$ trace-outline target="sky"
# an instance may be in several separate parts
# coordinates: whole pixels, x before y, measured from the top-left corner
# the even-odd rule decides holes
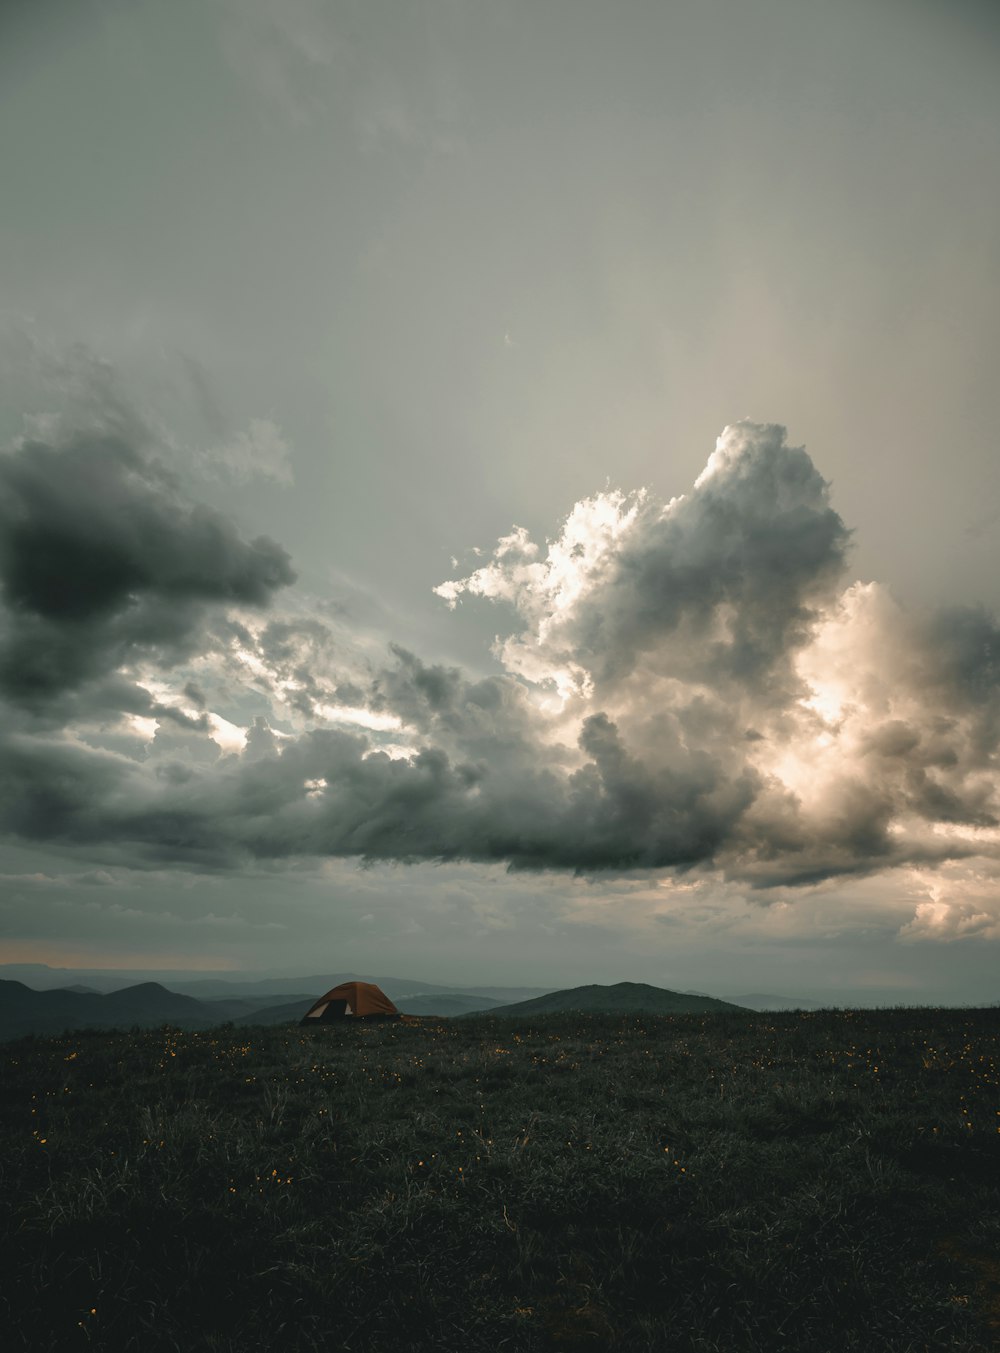
[[[1000,11],[988,2],[917,0],[398,0],[12,0],[0,21],[0,961],[115,968],[391,974],[435,982],[558,985],[635,980],[723,995],[765,991],[831,1000],[996,1001],[1000,933],[1000,462],[995,385],[1000,338]]]

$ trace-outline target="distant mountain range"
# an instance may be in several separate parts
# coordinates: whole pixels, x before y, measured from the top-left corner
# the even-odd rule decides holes
[[[391,997],[401,1014],[431,1017],[454,1017],[477,1013],[489,1013],[500,1006],[500,1002],[484,996],[474,996],[446,992],[440,995],[422,995],[409,998]],[[271,1025],[300,1020],[314,1002],[315,996],[284,1003],[234,1018],[234,1023],[242,1025]]]
[[[110,970],[71,969],[52,968],[42,964],[0,964],[0,979],[16,980],[35,990],[70,989],[107,993],[150,981],[155,982],[172,991],[202,1000],[264,997],[291,1000],[303,992],[316,993],[310,999],[344,981],[374,981],[395,1003],[412,997],[453,995],[511,1003],[543,994],[555,989],[551,986],[443,985],[409,979],[352,972],[342,972],[275,978],[216,974],[206,977],[168,971],[141,973]]]
[[[201,1004],[191,998],[169,991],[157,983],[144,983],[106,995],[69,990],[35,991],[21,982],[0,980],[0,1036],[8,1039],[30,1034],[49,1034],[89,1027],[115,1028],[139,1026],[146,1027],[169,1023],[184,1027],[197,1027],[207,1015]]]
[[[174,989],[201,999],[224,996],[295,995],[302,990],[312,990],[318,995],[338,984],[349,981],[364,981],[376,983],[402,1010],[405,1002],[425,998],[458,997],[470,999],[479,1009],[479,1002],[509,1003],[545,994],[554,988],[548,987],[496,986],[487,984],[474,986],[448,986],[395,977],[385,977],[362,973],[343,972],[288,979],[263,979],[247,981],[196,980],[164,983]],[[444,1012],[430,1009],[423,1013],[439,1014]]]
[[[157,982],[144,982],[105,994],[75,986],[38,991],[19,981],[0,980],[0,1041],[32,1034],[42,1036],[89,1028],[113,1029],[158,1027],[165,1024],[186,1029],[205,1029],[229,1022],[243,1026],[280,1024],[299,1021],[320,994],[345,979],[328,976],[312,979],[310,991],[208,999],[200,999],[172,990]],[[452,1017],[495,1009],[501,1002],[487,994],[442,990],[437,994],[426,992],[409,997],[397,994],[393,998],[403,1014],[438,1017]],[[384,990],[389,986],[401,987],[410,983],[378,983]]]
[[[395,1003],[403,1013],[412,1015],[443,1016],[460,1016],[476,1012],[489,1013],[499,1008],[503,1008],[503,1002],[485,995],[473,995],[460,992],[415,996],[408,999],[397,999]]]
[[[487,1013],[505,1016],[526,1016],[573,1011],[628,1014],[667,1014],[742,1011],[816,1010],[833,1006],[870,1008],[891,1003],[870,999],[816,1001],[758,992],[723,1001],[700,991],[677,992],[643,983],[624,982],[611,985],[591,985],[565,989],[490,986],[451,988],[407,979],[343,973],[297,978],[191,978],[130,982],[114,971],[53,969],[38,965],[0,965],[0,1040],[88,1028],[175,1027],[201,1030],[229,1022],[242,1026],[273,1025],[300,1020],[319,994],[346,980],[374,980],[405,1014],[441,1018]]]
[[[313,982],[313,990],[288,998],[285,993],[203,1000],[171,990],[157,982],[145,982],[105,994],[67,987],[39,992],[20,981],[0,981],[0,1039],[8,1040],[32,1034],[46,1035],[91,1028],[113,1029],[158,1027],[165,1024],[185,1029],[205,1029],[229,1022],[242,1026],[272,1025],[299,1021],[321,991],[335,985],[339,979],[328,977]],[[455,1017],[483,1013],[517,1016],[574,1011],[597,1013],[702,1013],[740,1010],[738,1006],[706,996],[678,993],[643,984],[625,982],[610,986],[584,986],[505,1004],[482,992],[450,991],[393,997],[401,1013],[431,1017]]]
[[[165,1024],[187,1029],[210,1028],[229,1021],[243,1022],[245,1016],[259,1016],[250,1023],[281,1022],[268,1020],[271,1006],[287,1001],[285,996],[203,1001],[169,990],[159,983],[145,982],[106,994],[83,991],[70,988],[36,991],[21,982],[0,980],[0,1041],[29,1035],[47,1035],[87,1028],[113,1029],[158,1027]],[[302,1015],[316,997],[312,994],[302,994],[294,1008]]]

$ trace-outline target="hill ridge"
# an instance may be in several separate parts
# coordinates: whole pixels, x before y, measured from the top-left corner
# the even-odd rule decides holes
[[[749,1013],[746,1007],[711,997],[678,992],[648,984],[625,981],[608,985],[590,984],[549,993],[543,996],[492,1009],[490,1015],[525,1015],[568,1012],[659,1014],[743,1012]]]

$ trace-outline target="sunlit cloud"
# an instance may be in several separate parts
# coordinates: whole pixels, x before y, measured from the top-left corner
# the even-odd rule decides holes
[[[58,445],[21,444],[5,468],[20,514],[3,517],[8,605],[0,643],[0,678],[25,730],[8,741],[8,829],[29,839],[39,832],[100,844],[160,867],[166,859],[223,868],[342,855],[372,860],[461,860],[609,878],[639,875],[701,880],[779,902],[828,881],[1000,856],[1000,808],[994,771],[1000,728],[995,662],[1000,640],[991,619],[975,611],[908,616],[879,584],[849,582],[848,533],[811,458],[777,426],[742,423],[726,429],[690,493],[659,502],[651,492],[606,490],[578,502],[544,544],[515,526],[470,574],[434,588],[459,621],[466,597],[502,604],[517,623],[494,647],[496,674],[477,678],[393,644],[382,658],[306,610],[271,606],[295,581],[287,556],[271,541],[244,542],[229,522],[196,509],[135,450],[63,430]],[[925,894],[896,926],[903,938],[990,932],[989,909]],[[100,551],[104,563],[68,606],[21,540],[28,520],[33,543],[51,534],[79,570]],[[27,645],[51,653],[49,686],[27,685],[17,662]],[[55,486],[88,468],[100,475],[104,497],[66,499]],[[124,496],[146,536],[125,531],[105,505]],[[712,901],[703,924],[731,926],[735,914]],[[118,746],[112,716],[142,750]],[[78,516],[79,502],[91,503],[95,522]],[[79,622],[90,616],[81,662]]]

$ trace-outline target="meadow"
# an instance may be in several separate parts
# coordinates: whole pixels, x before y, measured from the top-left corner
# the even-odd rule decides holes
[[[762,1351],[889,1353],[1000,1349],[1000,1009],[875,1011],[655,1017],[539,1016],[530,1021],[482,1017],[180,1032],[168,1029],[26,1039],[0,1047],[0,1195],[3,1201],[0,1313],[7,1348],[42,1350],[318,1350],[360,1353],[495,1353],[499,1350]]]

